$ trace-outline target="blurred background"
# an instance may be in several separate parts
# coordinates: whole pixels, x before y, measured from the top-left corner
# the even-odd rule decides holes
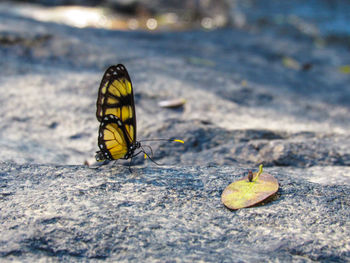
[[[171,31],[178,31],[198,29],[209,30],[214,30],[218,28],[229,27],[249,29],[253,30],[276,27],[280,30],[296,30],[315,37],[341,38],[350,34],[350,0],[311,0],[307,1],[299,0],[290,1],[272,0],[185,0],[181,1],[171,0],[100,0],[41,0],[23,1],[6,1],[1,4],[1,10],[33,18],[42,21],[48,21],[61,23],[76,27],[92,27],[121,30]]]
[[[27,163],[80,164],[93,162],[97,144],[98,122],[95,117],[97,92],[104,71],[112,64],[123,63],[127,67],[134,86],[138,131],[138,139],[151,138],[180,138],[186,141],[186,145],[152,144],[160,162],[170,164],[258,165],[258,164],[302,167],[322,165],[335,165],[350,166],[350,160],[350,53],[350,0],[296,0],[290,1],[268,0],[152,0],[35,0],[31,1],[0,1],[0,114],[2,118],[0,125],[0,160]],[[158,102],[179,99],[186,102],[175,109],[163,108]]]

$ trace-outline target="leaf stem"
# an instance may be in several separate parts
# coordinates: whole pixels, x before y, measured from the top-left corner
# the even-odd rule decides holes
[[[253,181],[257,181],[258,177],[262,174],[263,170],[263,164],[260,164],[259,166],[259,170],[256,174],[255,178],[253,178]]]

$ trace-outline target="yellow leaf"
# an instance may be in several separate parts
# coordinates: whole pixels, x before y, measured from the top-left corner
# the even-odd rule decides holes
[[[272,175],[266,174],[258,174],[258,173],[253,176],[254,179],[251,182],[247,176],[230,184],[222,193],[221,200],[225,206],[231,209],[238,209],[252,206],[259,203],[264,200],[271,196],[277,192],[279,187],[278,182]],[[259,171],[262,172],[262,169]]]
[[[346,65],[338,67],[339,72],[340,72],[344,74],[350,74],[350,65]]]

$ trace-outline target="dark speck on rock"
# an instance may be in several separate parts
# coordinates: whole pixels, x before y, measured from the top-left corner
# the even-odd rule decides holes
[[[84,137],[88,137],[89,135],[90,134],[82,133],[77,133],[79,134],[72,135],[68,138],[74,140],[80,139]]]
[[[60,124],[57,122],[53,122],[48,126],[50,129],[53,129],[58,128],[56,127]]]
[[[16,116],[12,117],[12,120],[16,122],[24,122],[29,121],[30,117],[23,117]]]

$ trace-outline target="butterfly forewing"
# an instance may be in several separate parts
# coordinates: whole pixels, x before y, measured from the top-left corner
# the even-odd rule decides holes
[[[106,115],[114,115],[121,121],[125,128],[126,134],[130,143],[136,142],[136,119],[132,84],[128,73],[126,69],[123,65],[119,64],[118,65],[112,66],[107,69],[102,79],[98,93],[96,117],[101,122]]]

